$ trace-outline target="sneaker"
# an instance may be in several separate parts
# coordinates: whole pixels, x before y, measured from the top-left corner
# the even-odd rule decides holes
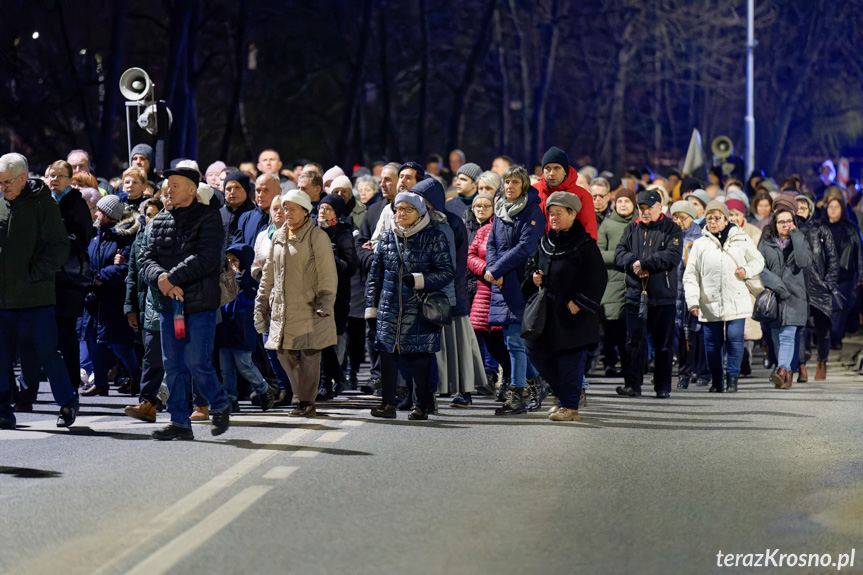
[[[290,413],[289,415],[293,417],[306,417],[311,418],[316,416],[316,409],[314,404],[310,402],[305,402],[301,401]]]
[[[579,421],[580,418],[578,410],[570,408],[565,407],[561,407],[555,412],[549,415],[548,419],[552,421]]]
[[[61,428],[68,428],[75,422],[78,409],[74,406],[65,406],[60,409],[56,425]]]
[[[198,423],[202,422],[209,421],[210,417],[210,412],[208,406],[195,406],[193,412],[190,417],[191,422]]]
[[[226,432],[230,425],[230,404],[221,410],[212,412],[212,425],[211,432],[213,436],[217,436]]]
[[[456,395],[450,404],[450,407],[459,408],[466,408],[472,406],[472,400],[471,393],[464,392]]]
[[[381,404],[380,406],[372,408],[370,412],[373,417],[392,419],[395,419],[397,416],[396,410],[396,406],[384,404]]]
[[[152,423],[156,423],[156,406],[145,399],[138,405],[125,407],[124,411],[125,415],[141,421]]]
[[[420,405],[416,405],[413,410],[408,416],[408,420],[428,420],[428,410],[424,407]]]
[[[168,441],[176,439],[183,440],[193,440],[194,438],[192,429],[179,426],[172,423],[163,428],[155,431],[150,435],[153,439],[161,441]]]
[[[556,412],[560,409],[559,404],[559,400],[555,400],[554,405],[550,408],[548,412],[549,414],[550,415]]]
[[[272,408],[274,404],[277,397],[276,393],[273,389],[268,386],[267,390],[261,397],[261,410],[265,412]]]

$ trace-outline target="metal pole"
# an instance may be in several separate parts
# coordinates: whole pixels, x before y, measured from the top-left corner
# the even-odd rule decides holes
[[[754,49],[756,45],[754,37],[754,0],[747,0],[747,57],[746,80],[746,110],[745,123],[746,141],[745,164],[745,178],[749,178],[754,170],[755,162],[755,130],[754,107]]]

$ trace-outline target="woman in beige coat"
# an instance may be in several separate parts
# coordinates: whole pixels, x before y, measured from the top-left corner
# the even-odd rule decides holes
[[[334,309],[338,281],[337,270],[330,241],[326,233],[315,225],[310,216],[312,206],[308,195],[298,190],[291,190],[282,197],[286,223],[273,235],[270,253],[264,266],[255,306],[255,327],[260,334],[268,330],[269,336],[264,348],[277,351],[279,361],[287,373],[299,404],[289,415],[301,417],[314,417],[316,413],[314,402],[320,377],[321,350],[337,343]]]

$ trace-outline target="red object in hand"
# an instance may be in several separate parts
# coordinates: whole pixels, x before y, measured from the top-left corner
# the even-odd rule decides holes
[[[184,303],[177,299],[173,299],[173,306],[174,335],[176,339],[182,339],[186,337],[186,327],[184,313]]]

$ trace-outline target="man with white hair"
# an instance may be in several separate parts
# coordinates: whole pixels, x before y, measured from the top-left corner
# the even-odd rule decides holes
[[[0,429],[15,429],[16,423],[12,402],[12,393],[14,388],[13,365],[16,358],[16,349],[20,350],[22,364],[28,363],[37,369],[41,364],[49,380],[55,399],[61,407],[57,427],[70,427],[77,417],[79,398],[60,355],[57,351],[58,335],[55,316],[56,294],[55,290],[56,272],[67,260],[70,246],[59,208],[42,180],[27,180],[28,162],[22,154],[11,153],[0,156],[0,189],[3,197],[0,201],[0,327]]]
[[[141,272],[147,285],[159,290],[160,320],[163,359],[169,391],[167,407],[172,422],[164,428],[153,432],[153,438],[159,440],[194,439],[191,427],[191,381],[194,376],[196,390],[210,406],[213,435],[220,435],[228,430],[231,404],[218,378],[212,361],[217,313],[220,303],[219,279],[224,245],[224,229],[218,212],[198,202],[196,194],[200,175],[195,169],[183,167],[167,170],[164,174],[169,182],[165,195],[171,207],[154,216],[150,223],[150,238],[141,255]]]

